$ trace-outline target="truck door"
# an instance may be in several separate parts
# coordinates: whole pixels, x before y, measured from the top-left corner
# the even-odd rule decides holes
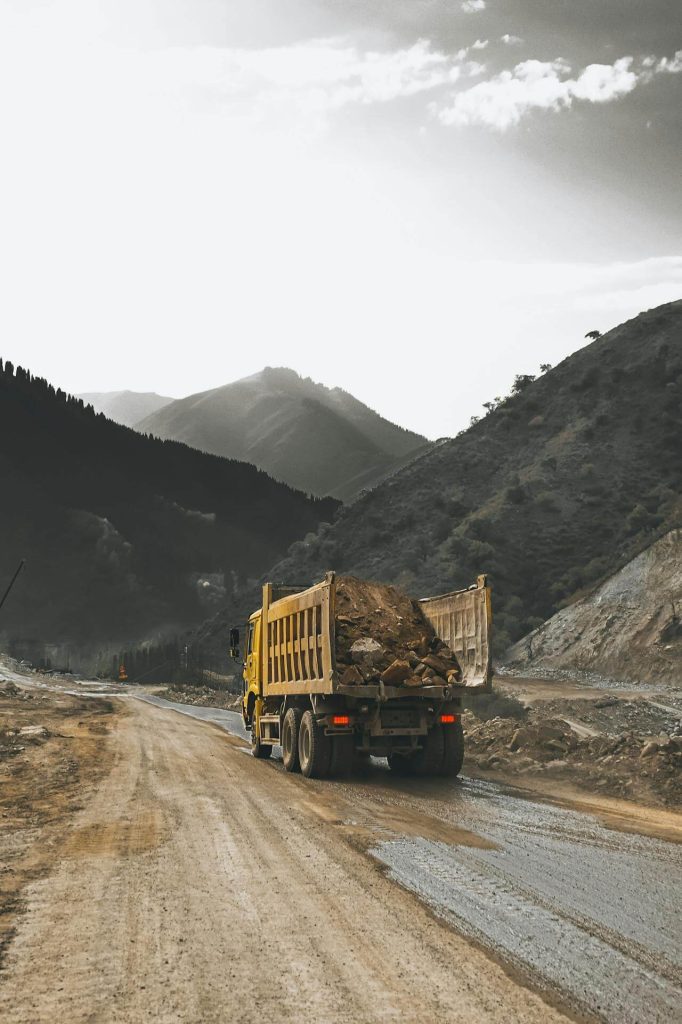
[[[259,614],[248,622],[245,650],[244,686],[244,696],[247,713],[250,718],[255,699],[260,695],[260,630],[261,618]]]

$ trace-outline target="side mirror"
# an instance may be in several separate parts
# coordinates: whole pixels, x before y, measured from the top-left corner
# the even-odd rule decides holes
[[[239,660],[240,656],[239,646],[240,648],[240,632],[238,628],[232,628],[230,631],[229,641],[230,655],[234,660]]]

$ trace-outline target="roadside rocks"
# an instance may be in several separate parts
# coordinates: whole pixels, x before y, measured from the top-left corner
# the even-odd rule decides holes
[[[32,742],[39,742],[49,738],[51,734],[49,730],[45,726],[37,725],[30,726],[26,726],[19,729],[18,734],[21,739]]]
[[[32,745],[38,745],[43,743],[53,735],[48,728],[41,725],[17,726],[5,721],[0,727],[0,760],[13,757],[25,750],[27,744]]]
[[[567,721],[557,717],[543,717],[547,710],[539,704],[527,712],[526,720],[521,725],[517,719],[497,717],[482,721],[475,717],[475,708],[464,715],[466,757],[470,765],[483,771],[504,772],[509,779],[529,773],[559,778],[570,784],[609,794],[658,803],[673,807],[682,805],[682,737],[673,732],[651,737],[631,729],[618,734],[578,735]],[[647,710],[643,707],[643,719],[647,722]]]
[[[514,733],[509,744],[509,748],[512,752],[516,752],[523,746],[529,744],[531,737],[529,731],[523,728],[518,728]]]
[[[218,690],[205,686],[193,686],[189,684],[174,684],[164,691],[160,691],[157,695],[174,703],[203,707],[213,707],[236,711],[241,711],[242,698],[240,693],[235,693],[223,688]]]

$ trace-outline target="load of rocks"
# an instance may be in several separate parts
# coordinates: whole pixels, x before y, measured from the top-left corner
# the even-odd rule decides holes
[[[455,654],[437,637],[418,604],[394,587],[365,581],[349,576],[338,576],[336,582],[336,663],[341,685],[382,684],[386,686],[415,687],[455,684],[463,677]]]

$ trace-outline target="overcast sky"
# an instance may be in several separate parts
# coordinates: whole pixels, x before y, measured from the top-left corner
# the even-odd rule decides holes
[[[178,396],[214,387],[272,365],[286,365],[327,384],[342,386],[386,416],[432,437],[453,434],[490,398],[508,391],[513,375],[556,362],[580,346],[588,329],[607,329],[645,309],[682,296],[682,4],[674,0],[261,0],[0,0],[0,353],[73,392],[131,388]]]

